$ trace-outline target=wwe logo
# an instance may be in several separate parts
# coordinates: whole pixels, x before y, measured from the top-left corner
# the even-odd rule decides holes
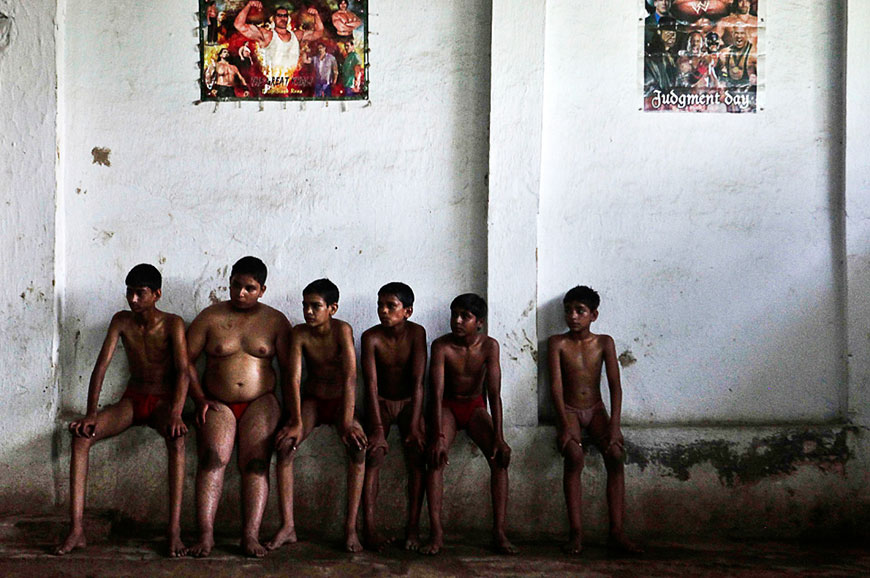
[[[709,7],[710,0],[701,0],[693,2],[693,8],[695,12],[699,15],[702,13],[706,13]]]

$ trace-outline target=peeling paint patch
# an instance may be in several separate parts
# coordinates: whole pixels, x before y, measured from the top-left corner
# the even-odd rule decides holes
[[[113,237],[115,233],[114,231],[99,230],[94,227],[94,231],[97,233],[93,240],[100,240],[104,244],[108,243]]]
[[[631,350],[626,350],[618,356],[618,360],[620,364],[624,367],[628,367],[634,364],[637,360]]]
[[[208,297],[211,304],[216,304],[221,303],[223,299],[218,295],[218,292],[226,292],[228,288],[223,286],[211,290]]]
[[[6,49],[11,43],[12,29],[12,25],[13,21],[11,17],[1,12],[0,13],[0,52]]]
[[[91,164],[96,164],[108,167],[110,167],[111,163],[109,158],[111,151],[109,148],[94,147],[91,152],[93,159]]]
[[[848,434],[858,431],[853,427],[845,427],[838,430],[823,431],[805,430],[782,433],[753,439],[746,449],[740,450],[735,442],[720,440],[708,440],[685,444],[678,444],[664,448],[646,448],[635,445],[627,441],[627,463],[634,463],[643,470],[652,465],[657,465],[669,472],[665,475],[684,481],[690,480],[692,467],[706,463],[714,468],[722,484],[728,487],[752,484],[768,478],[792,474],[801,466],[814,466],[825,472],[845,475],[844,465],[853,457],[847,445]]]

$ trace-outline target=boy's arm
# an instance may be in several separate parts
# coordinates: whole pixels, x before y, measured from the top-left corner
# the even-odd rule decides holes
[[[370,453],[379,448],[383,448],[386,454],[389,448],[384,435],[384,429],[382,424],[378,399],[378,387],[375,354],[375,344],[371,332],[367,331],[363,333],[361,340],[361,361],[366,398],[366,408],[370,431],[369,445],[368,449]]]
[[[444,391],[445,357],[444,346],[436,340],[432,345],[430,369],[430,386],[432,390],[432,446],[430,458],[432,468],[436,469],[448,463],[448,458],[446,442],[446,435],[442,430],[442,403]]]
[[[349,324],[343,323],[339,326],[339,356],[340,354],[344,386],[343,405],[343,412],[341,428],[343,442],[349,447],[354,446],[360,450],[365,449],[367,444],[365,433],[358,427],[354,426],[354,419],[356,384],[356,355],[353,340],[352,330]]]
[[[173,358],[176,376],[176,382],[171,404],[169,421],[165,435],[173,439],[184,436],[187,432],[187,427],[182,420],[181,415],[187,396],[189,384],[189,363],[184,323],[180,317],[174,317],[171,332],[171,337],[173,349]]]
[[[405,445],[414,447],[421,452],[425,449],[425,439],[423,431],[424,378],[427,358],[426,339],[425,329],[421,326],[412,346],[411,362],[412,366],[412,379],[413,387],[410,432],[405,441]]]
[[[205,313],[201,313],[191,324],[187,332],[189,393],[196,406],[196,420],[199,425],[205,424],[208,410],[220,411],[220,407],[207,399],[200,382],[196,367],[196,361],[205,347],[208,326],[204,318]]]
[[[557,442],[560,453],[564,451],[568,444],[572,441],[580,444],[580,440],[573,439],[567,429],[567,414],[565,410],[564,395],[561,366],[561,349],[562,341],[559,335],[555,335],[550,337],[548,341],[548,364],[550,376],[550,383],[551,395],[557,416]]]
[[[114,353],[121,331],[121,312],[114,314],[90,378],[87,402],[87,408],[85,417],[70,424],[69,429],[76,437],[94,437],[96,433],[96,417],[98,412],[99,396],[105,375]]]
[[[499,357],[500,353],[499,343],[495,339],[487,338],[486,365],[486,384],[494,430],[495,440],[492,454],[489,458],[497,461],[503,467],[508,467],[510,460],[511,450],[504,440],[503,429],[503,417],[502,404],[500,396],[501,380],[501,374]]]
[[[609,452],[614,445],[621,448],[623,443],[623,437],[621,431],[621,417],[622,391],[620,375],[614,341],[610,336],[602,336],[604,353],[604,360],[606,375],[610,392],[611,408],[611,415],[609,427],[609,439],[607,451]]]
[[[286,423],[276,434],[275,438],[276,448],[281,454],[290,455],[297,449],[297,443],[302,434],[301,399],[302,350],[300,337],[292,329],[289,322],[285,318],[286,328],[279,337],[276,344],[278,361],[281,372],[281,382]]]

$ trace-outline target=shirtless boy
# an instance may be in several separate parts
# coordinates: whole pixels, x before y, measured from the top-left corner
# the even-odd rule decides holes
[[[301,404],[302,428],[301,432],[288,425],[280,429],[275,439],[278,452],[278,481],[283,525],[278,533],[268,545],[271,550],[296,540],[293,503],[293,466],[297,447],[318,425],[335,425],[347,451],[349,459],[347,475],[347,508],[345,522],[345,547],[348,552],[359,552],[363,548],[358,538],[356,524],[365,472],[365,454],[367,439],[358,421],[354,418],[356,381],[356,358],[352,330],[348,323],[333,318],[338,309],[339,290],[329,279],[318,279],[303,289],[303,309],[305,324],[294,327],[292,331],[289,360],[291,389],[296,393],[301,387],[303,359],[307,372],[304,397]]]
[[[408,473],[408,517],[406,531],[405,549],[416,551],[420,548],[419,523],[423,495],[425,464],[424,460],[425,436],[422,414],[423,404],[423,382],[427,357],[425,328],[408,320],[413,311],[414,295],[410,287],[404,283],[394,282],[383,286],[378,293],[377,309],[380,323],[364,332],[361,339],[362,353],[361,360],[365,385],[368,426],[368,454],[363,495],[364,530],[363,535],[366,546],[380,551],[386,543],[376,531],[375,510],[379,487],[379,472],[389,448],[387,440],[392,423],[397,423],[402,437]]]
[[[618,364],[614,342],[610,336],[594,334],[590,330],[591,323],[598,319],[599,294],[587,286],[577,286],[566,293],[563,302],[568,333],[551,336],[548,341],[548,355],[552,396],[558,418],[557,429],[557,445],[565,460],[563,485],[567,504],[571,536],[563,549],[568,554],[579,554],[582,550],[582,499],[581,476],[584,463],[584,451],[581,434],[584,427],[603,456],[607,474],[607,496],[610,524],[608,546],[632,554],[641,550],[626,538],[623,531],[624,495],[623,436],[620,429],[622,394]],[[606,372],[610,395],[612,416],[608,417],[600,392],[602,363]]]
[[[155,306],[161,295],[162,278],[158,270],[151,265],[141,264],[132,268],[126,278],[126,298],[131,310],[115,313],[90,378],[86,416],[70,424],[69,429],[73,436],[70,469],[70,512],[72,527],[65,541],[54,551],[59,556],[86,545],[83,523],[83,516],[90,447],[97,441],[117,435],[135,425],[148,425],[165,437],[169,460],[168,474],[170,505],[168,536],[170,557],[184,556],[185,548],[180,538],[180,518],[185,462],[184,439],[187,429],[180,417],[188,389],[187,354],[183,319],[159,310]],[[98,412],[99,397],[106,372],[120,338],[128,359],[130,378],[121,401]]]
[[[441,336],[431,344],[430,384],[433,392],[432,409],[432,445],[430,449],[430,468],[427,475],[427,488],[431,533],[430,542],[420,550],[426,554],[437,554],[443,546],[443,529],[441,519],[443,491],[443,470],[448,461],[448,451],[458,431],[464,429],[486,456],[491,472],[491,488],[493,515],[493,540],[496,550],[505,554],[515,554],[517,550],[506,537],[505,529],[508,494],[508,468],[512,451],[504,440],[502,424],[502,408],[500,395],[501,379],[498,342],[480,332],[487,315],[487,305],[482,297],[469,293],[457,296],[451,304],[451,333]],[[485,394],[488,398],[492,415],[486,412]]]
[[[274,391],[278,380],[271,361],[277,357],[282,379],[286,382],[287,355],[291,326],[284,314],[258,301],[266,291],[267,268],[261,260],[248,256],[233,264],[230,279],[230,299],[208,307],[195,318],[188,331],[191,383],[191,395],[196,405],[198,460],[196,483],[197,518],[200,536],[197,544],[190,548],[190,554],[196,557],[208,557],[214,545],[214,521],[222,490],[224,475],[237,438],[238,442],[237,464],[241,475],[243,522],[242,548],[248,556],[263,557],[267,550],[259,543],[259,531],[268,495],[268,480],[273,438],[281,413]],[[289,428],[298,427],[299,404],[298,391],[288,390],[284,382],[284,396]],[[201,387],[193,365],[203,351],[207,357]]]

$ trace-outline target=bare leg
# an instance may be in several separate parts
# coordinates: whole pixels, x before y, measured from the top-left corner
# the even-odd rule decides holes
[[[180,524],[185,468],[185,439],[183,437],[174,439],[165,439],[168,451],[169,467],[168,475],[169,481],[170,515],[168,531],[169,551],[170,557],[178,557],[187,555],[187,549],[181,540],[180,529]]]
[[[345,521],[345,549],[349,552],[359,552],[363,549],[357,534],[357,520],[361,499],[362,490],[365,476],[365,451],[354,448],[348,450],[347,493],[347,509]],[[354,426],[360,427],[358,423],[354,419]]]
[[[75,549],[86,547],[86,542],[83,523],[83,519],[89,460],[89,449],[96,441],[117,435],[130,427],[133,420],[132,401],[123,399],[117,404],[110,406],[98,414],[94,437],[86,438],[73,436],[72,441],[70,469],[70,507],[71,529],[64,541],[53,551],[57,555],[64,555]]]
[[[363,489],[363,539],[367,548],[376,551],[382,551],[388,542],[378,532],[376,526],[376,505],[379,489],[379,479],[380,469],[384,462],[385,452],[383,448],[379,448],[367,457],[365,468],[365,477]]]
[[[405,540],[404,549],[411,551],[419,551],[421,544],[419,527],[425,484],[425,457],[417,448],[404,447],[404,454],[408,479],[407,491],[408,495],[408,516],[405,534]],[[407,436],[410,430],[411,410],[411,404],[404,408],[399,417],[399,428],[403,441]]]
[[[273,394],[269,393],[252,402],[243,415],[238,425],[239,436],[238,463],[241,475],[242,497],[244,516],[242,547],[247,555],[253,557],[264,557],[268,550],[259,543],[259,532],[268,496],[269,486],[269,475],[273,438],[280,415],[280,409],[277,400]]]
[[[444,535],[441,517],[443,493],[443,466],[439,464],[438,468],[428,470],[426,477],[426,488],[430,521],[430,538],[428,543],[419,549],[422,554],[432,555],[439,553],[443,546]],[[441,432],[444,436],[448,451],[451,446],[456,435],[456,425],[454,416],[449,409],[444,408],[442,414]]]
[[[607,474],[606,490],[610,525],[608,544],[610,548],[625,553],[634,554],[641,553],[642,549],[626,537],[624,533],[623,523],[625,510],[624,501],[624,456],[622,448],[617,445],[609,446],[608,431],[609,420],[605,411],[595,414],[589,425],[589,430],[603,456]]]
[[[294,518],[294,470],[295,452],[289,457],[279,454],[277,462],[277,477],[279,501],[282,519],[282,525],[276,534],[266,545],[267,549],[274,550],[286,544],[297,542]],[[297,440],[297,447],[301,446],[302,441],[308,437],[316,425],[316,401],[309,399],[302,401],[302,410],[303,430],[302,439]]]
[[[421,546],[420,532],[419,528],[425,485],[425,467],[423,455],[416,449],[408,450],[407,462],[408,484],[408,518],[406,528],[405,550],[418,551]]]
[[[198,542],[188,549],[188,554],[197,557],[205,557],[209,555],[214,545],[214,521],[222,490],[225,470],[231,456],[235,439],[236,427],[235,417],[227,406],[219,403],[219,411],[208,411],[206,422],[198,430],[198,469],[196,479],[197,520],[200,534]]]
[[[564,450],[564,471],[563,482],[565,498],[568,512],[570,530],[569,541],[562,547],[565,553],[574,555],[582,553],[582,473],[584,465],[584,451],[580,444],[572,440]]]
[[[491,417],[484,409],[480,408],[472,415],[469,425],[469,435],[483,452],[487,459],[491,472],[491,490],[493,514],[493,543],[496,550],[503,554],[515,554],[519,551],[508,539],[506,535],[506,515],[509,491],[508,470],[490,458],[494,447],[495,435]]]
[[[173,558],[187,555],[187,549],[181,540],[180,531],[180,522],[182,503],[185,468],[185,437],[173,438],[166,437],[166,430],[169,422],[170,408],[169,403],[160,403],[154,413],[152,420],[149,425],[164,437],[167,449],[168,460],[169,518],[167,533],[168,543],[168,555]]]

